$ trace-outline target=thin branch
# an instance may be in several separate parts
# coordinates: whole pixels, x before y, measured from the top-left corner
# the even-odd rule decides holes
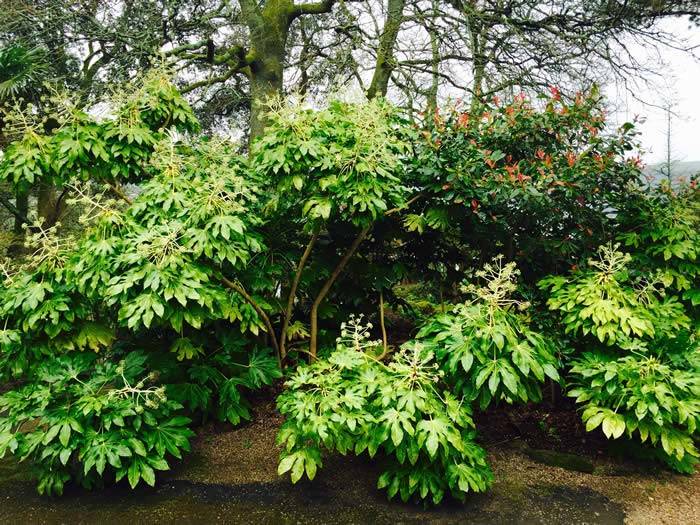
[[[318,309],[333,285],[359,246],[368,234],[371,226],[367,226],[362,229],[323,285],[312,305],[310,320],[310,344],[309,349],[312,359],[316,359],[317,351],[318,323]]]
[[[221,282],[230,289],[238,293],[252,306],[263,321],[270,337],[273,347],[276,352],[279,366],[282,366],[279,350],[279,345],[273,328],[270,320],[268,316],[252,297],[241,285],[230,280],[223,276],[221,276]]]
[[[293,281],[289,292],[287,304],[283,319],[283,323],[280,335],[280,356],[283,361],[286,356],[286,344],[287,331],[291,318],[297,290],[303,270],[315,244],[319,234],[318,229],[315,229],[298,263]]]
[[[108,183],[110,188],[118,197],[124,201],[129,205],[133,204],[132,200],[123,190],[117,183]]]
[[[421,192],[415,196],[402,205],[388,210],[384,214],[384,216],[389,216],[400,211],[407,209],[412,204],[424,196]]]

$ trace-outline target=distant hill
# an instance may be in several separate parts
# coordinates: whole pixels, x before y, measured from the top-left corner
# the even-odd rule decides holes
[[[671,174],[674,182],[680,179],[688,180],[691,176],[700,174],[700,161],[684,161],[680,162],[673,162],[671,166]],[[660,182],[665,176],[661,170],[666,166],[662,163],[654,163],[646,166],[644,170],[645,174],[653,178],[654,182]]]

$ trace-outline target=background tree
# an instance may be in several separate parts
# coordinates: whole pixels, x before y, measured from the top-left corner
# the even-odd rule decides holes
[[[676,115],[673,109],[673,103],[669,101],[664,104],[664,109],[666,123],[665,138],[665,149],[663,161],[655,168],[655,174],[671,186],[674,184],[674,168],[678,163],[679,159],[675,158],[673,150],[673,120]]]
[[[684,49],[684,43],[659,28],[658,22],[666,17],[698,15],[698,2],[621,2],[568,0],[561,2],[542,2],[531,0],[482,0],[470,1],[452,0],[445,2],[418,2],[412,5],[400,32],[392,85],[397,96],[419,102],[430,92],[434,79],[439,78],[440,93],[483,100],[522,89],[541,90],[552,84],[570,89],[569,94],[612,79],[628,82],[654,76],[651,68],[641,62],[631,50],[633,46],[671,46]]]
[[[482,100],[520,89],[540,89],[551,84],[566,86],[572,92],[609,79],[653,77],[648,68],[639,62],[628,44],[683,48],[685,44],[659,28],[658,22],[669,17],[698,16],[698,2],[647,1],[625,2],[570,0],[562,2],[540,2],[532,0],[429,0],[407,3],[403,0],[325,0],[314,2],[283,0],[205,0],[141,1],[118,3],[96,0],[86,5],[55,0],[12,0],[0,20],[0,39],[39,42],[47,49],[65,81],[90,99],[110,82],[130,77],[135,70],[160,62],[160,53],[177,66],[181,84],[206,124],[235,128],[258,137],[264,123],[261,113],[269,96],[297,90],[320,97],[349,86],[358,87],[370,97],[385,94],[418,112],[430,101],[450,95]]]
[[[8,133],[5,112],[13,105],[24,109],[30,103],[39,110],[41,103],[41,97],[47,94],[44,82],[46,78],[50,76],[51,71],[45,50],[41,48],[27,48],[20,44],[14,44],[0,47],[0,150],[3,150],[12,138]],[[23,232],[23,224],[28,223],[29,199],[29,192],[26,188],[9,193],[4,191],[0,199],[0,204],[14,217],[14,233],[21,236]],[[14,205],[8,195],[14,195]]]

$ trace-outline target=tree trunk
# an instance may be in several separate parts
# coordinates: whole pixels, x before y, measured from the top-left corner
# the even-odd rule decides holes
[[[302,18],[300,25],[300,34],[302,41],[302,46],[299,57],[300,78],[297,89],[298,94],[302,99],[305,98],[308,92],[310,79],[309,77],[308,70],[314,58],[310,50],[311,40],[306,31],[306,24]]]
[[[251,144],[254,140],[262,135],[267,124],[266,113],[269,100],[282,94],[283,90],[283,71],[286,54],[286,46],[290,27],[293,20],[291,9],[293,4],[288,0],[269,0],[261,11],[250,12],[247,16],[247,22],[250,33],[250,91],[251,99],[250,130],[249,140]]]
[[[470,114],[475,116],[480,107],[483,100],[483,85],[485,80],[486,66],[487,59],[485,55],[485,50],[486,28],[476,21],[473,17],[469,17],[469,27],[471,44],[473,81],[472,79],[472,96]]]
[[[41,182],[39,184],[37,200],[37,211],[38,217],[42,220],[44,227],[53,226],[56,203],[56,197],[55,186],[49,183]]]
[[[267,105],[273,98],[281,95],[283,86],[282,71],[281,61],[277,66],[276,59],[266,59],[263,64],[258,64],[251,75],[250,84],[251,101],[250,112],[250,128],[249,143],[252,144],[254,140],[263,135],[267,122],[266,114],[267,110]]]
[[[279,96],[283,91],[283,74],[286,58],[286,47],[291,25],[300,16],[317,16],[331,11],[336,0],[320,0],[313,2],[296,2],[292,0],[239,0],[240,12],[235,14],[234,26],[242,20],[247,26],[249,33],[249,49],[240,49],[241,54],[232,66],[238,72],[243,73],[248,77],[250,84],[250,125],[249,144],[262,135],[267,124],[266,107],[270,97]],[[225,57],[222,62],[228,62]]]
[[[27,217],[29,210],[29,192],[19,192],[19,190],[16,194],[16,207],[18,211],[22,217],[15,217],[14,224],[14,233],[19,236],[23,236],[24,232],[23,223],[25,222],[23,217]]]
[[[405,0],[388,0],[388,10],[386,19],[380,41],[375,69],[370,85],[367,91],[367,98],[372,99],[378,96],[385,96],[388,88],[388,84],[395,66],[394,48],[403,17],[403,12],[405,4]]]
[[[439,83],[439,77],[440,55],[437,28],[432,26],[428,30],[430,39],[431,49],[431,86],[427,98],[427,107],[429,114],[435,115],[437,108],[437,103]],[[435,18],[439,17],[439,6],[437,0],[432,0],[432,11]]]

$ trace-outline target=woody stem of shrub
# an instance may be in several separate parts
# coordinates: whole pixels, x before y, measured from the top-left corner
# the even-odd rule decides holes
[[[296,294],[303,270],[319,235],[318,228],[315,228],[302,256],[299,261],[296,270],[289,292],[287,304],[283,319],[279,342],[280,357],[283,362],[286,357],[286,341],[288,328],[291,318]]]
[[[273,328],[270,320],[268,316],[252,297],[246,291],[241,285],[230,280],[222,276],[221,279],[222,283],[228,288],[240,294],[255,310],[258,315],[262,320],[270,337],[274,349],[277,357],[278,363],[281,369],[281,358],[279,345]]]
[[[388,353],[388,345],[387,334],[385,325],[384,308],[383,292],[384,291],[380,290],[379,297],[379,313],[380,325],[382,336],[383,350],[382,354],[378,359],[383,359]]]
[[[109,186],[113,193],[118,197],[129,205],[131,205],[133,202],[123,190],[121,186],[117,184],[109,183]]]
[[[309,348],[310,358],[312,361],[316,359],[317,351],[318,321],[318,308],[330,290],[332,286],[344,269],[350,259],[370,231],[370,226],[367,226],[362,229],[336,266],[333,271],[320,290],[311,308],[310,321],[310,343]]]
[[[310,321],[310,335],[309,354],[312,361],[316,359],[317,351],[318,321],[318,308],[330,290],[332,286],[344,269],[350,259],[369,232],[371,227],[368,226],[362,229],[320,290],[311,308]],[[423,196],[419,193],[402,205],[388,210],[384,214],[385,217],[406,209]]]

